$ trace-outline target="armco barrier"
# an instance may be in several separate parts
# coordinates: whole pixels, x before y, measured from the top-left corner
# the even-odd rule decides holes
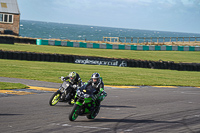
[[[133,50],[150,51],[200,51],[200,46],[172,46],[164,45],[160,46],[152,45],[126,45],[118,44],[120,45],[115,44],[111,44],[101,43],[103,44],[92,43],[74,42],[61,41],[51,40],[45,40],[37,39],[36,44],[39,45],[44,45],[61,46],[74,47],[89,48],[106,49],[111,49],[128,50]]]
[[[58,54],[38,53],[28,52],[8,51],[4,51],[0,50],[0,59],[10,59],[19,60],[38,61],[58,62],[76,63],[79,64],[99,65],[117,66],[124,67],[139,67],[143,68],[160,69],[180,70],[181,71],[200,71],[200,63],[178,63],[163,61],[162,60],[156,61],[150,61],[144,60],[146,61],[141,60],[127,59],[120,59],[108,58],[98,57],[84,56],[68,55]]]

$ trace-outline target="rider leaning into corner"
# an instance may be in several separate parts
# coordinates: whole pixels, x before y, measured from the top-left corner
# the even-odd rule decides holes
[[[96,89],[95,97],[96,97],[97,104],[100,105],[100,102],[104,100],[104,99],[107,95],[105,91],[104,90],[104,84],[102,80],[102,78],[101,78],[99,73],[93,73],[90,80],[85,84],[89,85],[93,85],[91,86]]]
[[[78,85],[78,87],[82,87],[81,86],[82,81],[78,73],[74,72],[70,72],[68,76],[64,77],[60,77],[64,80],[68,80],[68,78],[73,86],[76,85],[74,86]]]
[[[65,80],[69,80],[72,85],[72,86],[76,92],[77,88],[81,87],[82,81],[78,73],[74,72],[70,72],[68,76],[64,77],[62,75],[61,79],[62,81]],[[72,105],[74,103],[74,99],[72,99],[71,101]],[[66,97],[67,99],[67,96]]]

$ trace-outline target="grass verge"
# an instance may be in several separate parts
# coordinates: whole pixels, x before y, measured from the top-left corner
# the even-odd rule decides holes
[[[36,45],[24,44],[16,44],[12,45],[6,44],[0,44],[0,49],[10,51],[26,51],[31,52],[48,53],[67,54],[72,55],[91,56],[103,57],[118,58],[136,59],[139,60],[148,60],[157,61],[161,59],[161,60],[166,61],[183,62],[190,63],[200,63],[200,51],[142,51],[124,50],[104,49],[100,49],[80,48],[71,47],[55,46]]]
[[[78,64],[66,63],[46,62],[26,61],[10,60],[6,60],[0,59],[0,75],[3,77],[8,77],[26,79],[45,81],[61,83],[59,77],[68,75],[69,72],[74,71],[80,74],[81,78],[84,82],[88,81],[93,73],[96,72],[100,73],[101,77],[103,77],[103,80],[106,85],[142,85],[153,86],[157,85],[166,86],[200,86],[199,78],[200,76],[200,72],[192,71],[184,71],[166,70],[156,69],[134,68],[124,67],[108,66],[90,65]]]
[[[12,83],[4,82],[0,82],[0,90],[4,90],[17,89],[24,89],[29,87],[25,85],[20,83]]]

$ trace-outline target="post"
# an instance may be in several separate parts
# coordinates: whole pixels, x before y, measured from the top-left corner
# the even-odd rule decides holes
[[[131,43],[133,43],[133,37],[131,37]]]
[[[176,37],[176,44],[178,40],[178,37]]]
[[[157,37],[157,43],[159,43],[159,37]]]
[[[163,44],[165,41],[165,37],[163,37]]]
[[[137,43],[139,43],[139,36],[137,39]]]
[[[183,38],[183,44],[184,42],[184,36]]]
[[[189,38],[189,44],[190,42],[190,36]]]
[[[171,41],[171,36],[170,38],[170,43]]]

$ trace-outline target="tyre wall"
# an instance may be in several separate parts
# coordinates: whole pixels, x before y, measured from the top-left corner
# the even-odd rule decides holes
[[[75,63],[79,64],[98,65],[116,66],[123,67],[138,67],[142,68],[161,69],[179,70],[182,71],[200,71],[200,63],[177,63],[159,60],[160,61],[150,61],[142,60],[124,59],[106,58],[100,57],[84,56],[68,55],[58,54],[38,53],[28,52],[8,51],[4,51],[0,50],[0,59],[7,59],[18,60],[37,61],[57,62]]]
[[[24,38],[20,37],[8,36],[0,36],[0,43],[3,44],[8,44],[21,43],[32,44],[36,44],[36,39],[32,38]]]
[[[15,38],[14,37],[6,36],[0,36],[0,43],[3,44],[14,44],[14,40]]]
[[[32,38],[19,38],[21,37],[17,38],[15,36],[14,40],[14,43],[19,43],[32,44],[36,44],[36,39]]]

